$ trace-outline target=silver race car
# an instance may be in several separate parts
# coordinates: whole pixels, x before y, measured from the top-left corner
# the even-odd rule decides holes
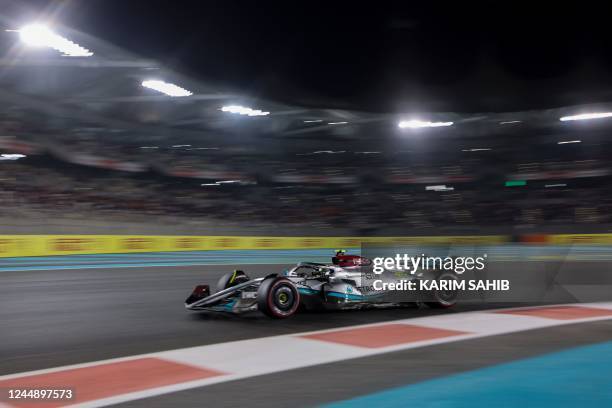
[[[434,289],[420,290],[396,290],[397,287],[405,287],[411,281],[417,283],[421,280],[431,282],[456,281],[458,276],[451,272],[430,270],[411,273],[400,271],[386,271],[381,274],[372,273],[372,260],[356,255],[348,255],[344,250],[336,251],[331,264],[302,262],[280,274],[271,274],[262,278],[250,279],[244,271],[237,270],[223,275],[217,283],[216,292],[211,294],[209,285],[198,285],[184,303],[187,309],[196,311],[203,310],[236,313],[241,313],[259,310],[269,317],[281,319],[291,316],[301,309],[309,310],[358,309],[378,307],[395,307],[410,304],[424,304],[436,308],[446,308],[455,305],[458,291],[450,285],[433,285]]]

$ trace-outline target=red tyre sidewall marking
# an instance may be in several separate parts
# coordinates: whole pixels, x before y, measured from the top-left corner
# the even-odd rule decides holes
[[[289,280],[283,279],[274,283],[270,289],[267,296],[267,301],[269,309],[276,315],[280,317],[283,317],[291,315],[296,311],[299,306],[300,300],[300,295],[298,290],[293,286]],[[284,313],[274,304],[272,295],[274,291],[277,286],[284,283],[289,285],[294,293],[295,302],[292,308],[288,311]]]

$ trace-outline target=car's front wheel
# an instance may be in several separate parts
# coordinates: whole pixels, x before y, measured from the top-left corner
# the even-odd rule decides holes
[[[300,304],[300,297],[299,292],[293,283],[288,279],[281,277],[272,277],[264,280],[258,289],[257,296],[258,307],[261,312],[272,318],[280,319],[289,317],[296,313]]]

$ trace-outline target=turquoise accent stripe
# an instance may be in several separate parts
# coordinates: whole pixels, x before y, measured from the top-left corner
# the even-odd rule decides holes
[[[272,249],[250,250],[223,250],[201,251],[129,253],[123,254],[86,254],[55,256],[0,258],[0,272],[75,269],[144,267],[163,266],[184,266],[242,264],[294,264],[299,261],[319,262],[328,263],[335,252],[333,248],[326,249],[298,249],[276,250]],[[544,256],[557,257],[568,260],[612,260],[612,253],[607,246],[584,246],[560,247],[513,245],[504,246],[487,246],[479,247],[479,251],[488,254],[489,260],[493,259],[502,261],[519,259],[528,260]],[[466,248],[459,246],[451,246],[449,255],[455,254],[460,255]],[[360,249],[351,249],[351,253],[360,254]]]
[[[0,272],[31,271],[58,270],[100,269],[130,268],[137,267],[165,267],[188,266],[222,265],[235,265],[237,262],[228,261],[223,262],[183,262],[149,263],[114,264],[101,264],[83,265],[81,264],[75,265],[41,266],[0,268]],[[260,261],[256,262],[250,262],[250,264],[273,264],[277,262],[271,260],[264,262]]]
[[[233,308],[236,302],[236,299],[232,299],[231,301],[223,305],[223,306],[226,310],[231,311]]]
[[[362,295],[361,295],[336,292],[329,291],[331,292],[326,292],[326,296],[334,297],[343,299],[352,300],[362,300],[366,299],[366,297]]]
[[[231,299],[228,303],[221,305],[216,305],[207,307],[208,310],[222,312],[232,312],[233,308],[237,301],[236,299]]]
[[[538,357],[516,361],[393,389],[327,405],[334,408],[359,407],[475,408],[508,407],[541,407],[545,408],[574,407],[612,407],[612,341],[544,355]]]
[[[343,299],[354,300],[366,300],[372,297],[381,295],[382,294],[364,295],[350,294],[346,294],[338,292],[331,291],[326,293],[326,295],[329,296]],[[318,294],[319,291],[311,289],[299,287],[298,290],[301,294],[305,294],[309,295],[314,294]]]
[[[125,254],[87,254],[55,256],[0,258],[0,272],[77,269],[114,268],[169,266],[228,265],[239,264],[294,264],[300,261],[329,263],[334,253],[333,247],[326,249],[298,249],[276,250],[272,249],[252,250],[229,250],[131,253]],[[567,260],[612,260],[612,253],[607,246],[574,246],[569,253],[569,247],[555,247],[506,245],[508,246],[481,246],[478,250],[488,254],[489,260],[493,259],[502,261],[519,259],[527,260],[544,256],[558,256]],[[462,246],[449,247],[451,256],[455,251],[466,250]],[[359,249],[351,249],[352,254],[361,254]]]
[[[300,261],[323,262],[329,262],[334,251],[330,249],[316,249],[312,250],[244,250],[177,252],[157,253],[109,254],[87,255],[76,255],[44,257],[0,258],[0,272],[29,271],[94,269],[101,268],[159,267],[214,265],[257,264],[294,264]]]
[[[67,255],[24,257],[0,258],[0,264],[16,262],[58,261],[68,260],[73,261],[96,260],[134,258],[157,258],[161,257],[170,258],[177,258],[181,259],[185,258],[202,257],[216,257],[225,258],[237,256],[248,257],[288,256],[295,255],[318,256],[325,257],[328,262],[334,254],[333,249],[327,249],[265,250],[221,250],[199,251],[167,252],[154,252],[111,254],[83,254]],[[359,253],[359,250],[355,250],[354,253]]]

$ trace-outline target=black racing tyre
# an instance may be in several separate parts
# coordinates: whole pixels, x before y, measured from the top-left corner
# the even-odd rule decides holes
[[[280,319],[289,317],[296,313],[300,305],[300,296],[299,292],[293,283],[288,279],[281,277],[264,279],[257,291],[257,301],[259,310],[271,318]]]
[[[442,308],[449,308],[455,305],[457,300],[458,294],[458,290],[454,289],[446,290],[439,289],[441,290],[433,290],[429,295],[434,301],[423,302],[431,308],[441,309]],[[450,272],[442,272],[436,279],[437,281],[446,280],[452,280],[457,281],[459,280],[458,276],[454,273]]]
[[[229,273],[224,274],[219,280],[216,287],[217,288],[217,292],[247,281],[251,279],[243,271],[239,270],[234,271]]]

